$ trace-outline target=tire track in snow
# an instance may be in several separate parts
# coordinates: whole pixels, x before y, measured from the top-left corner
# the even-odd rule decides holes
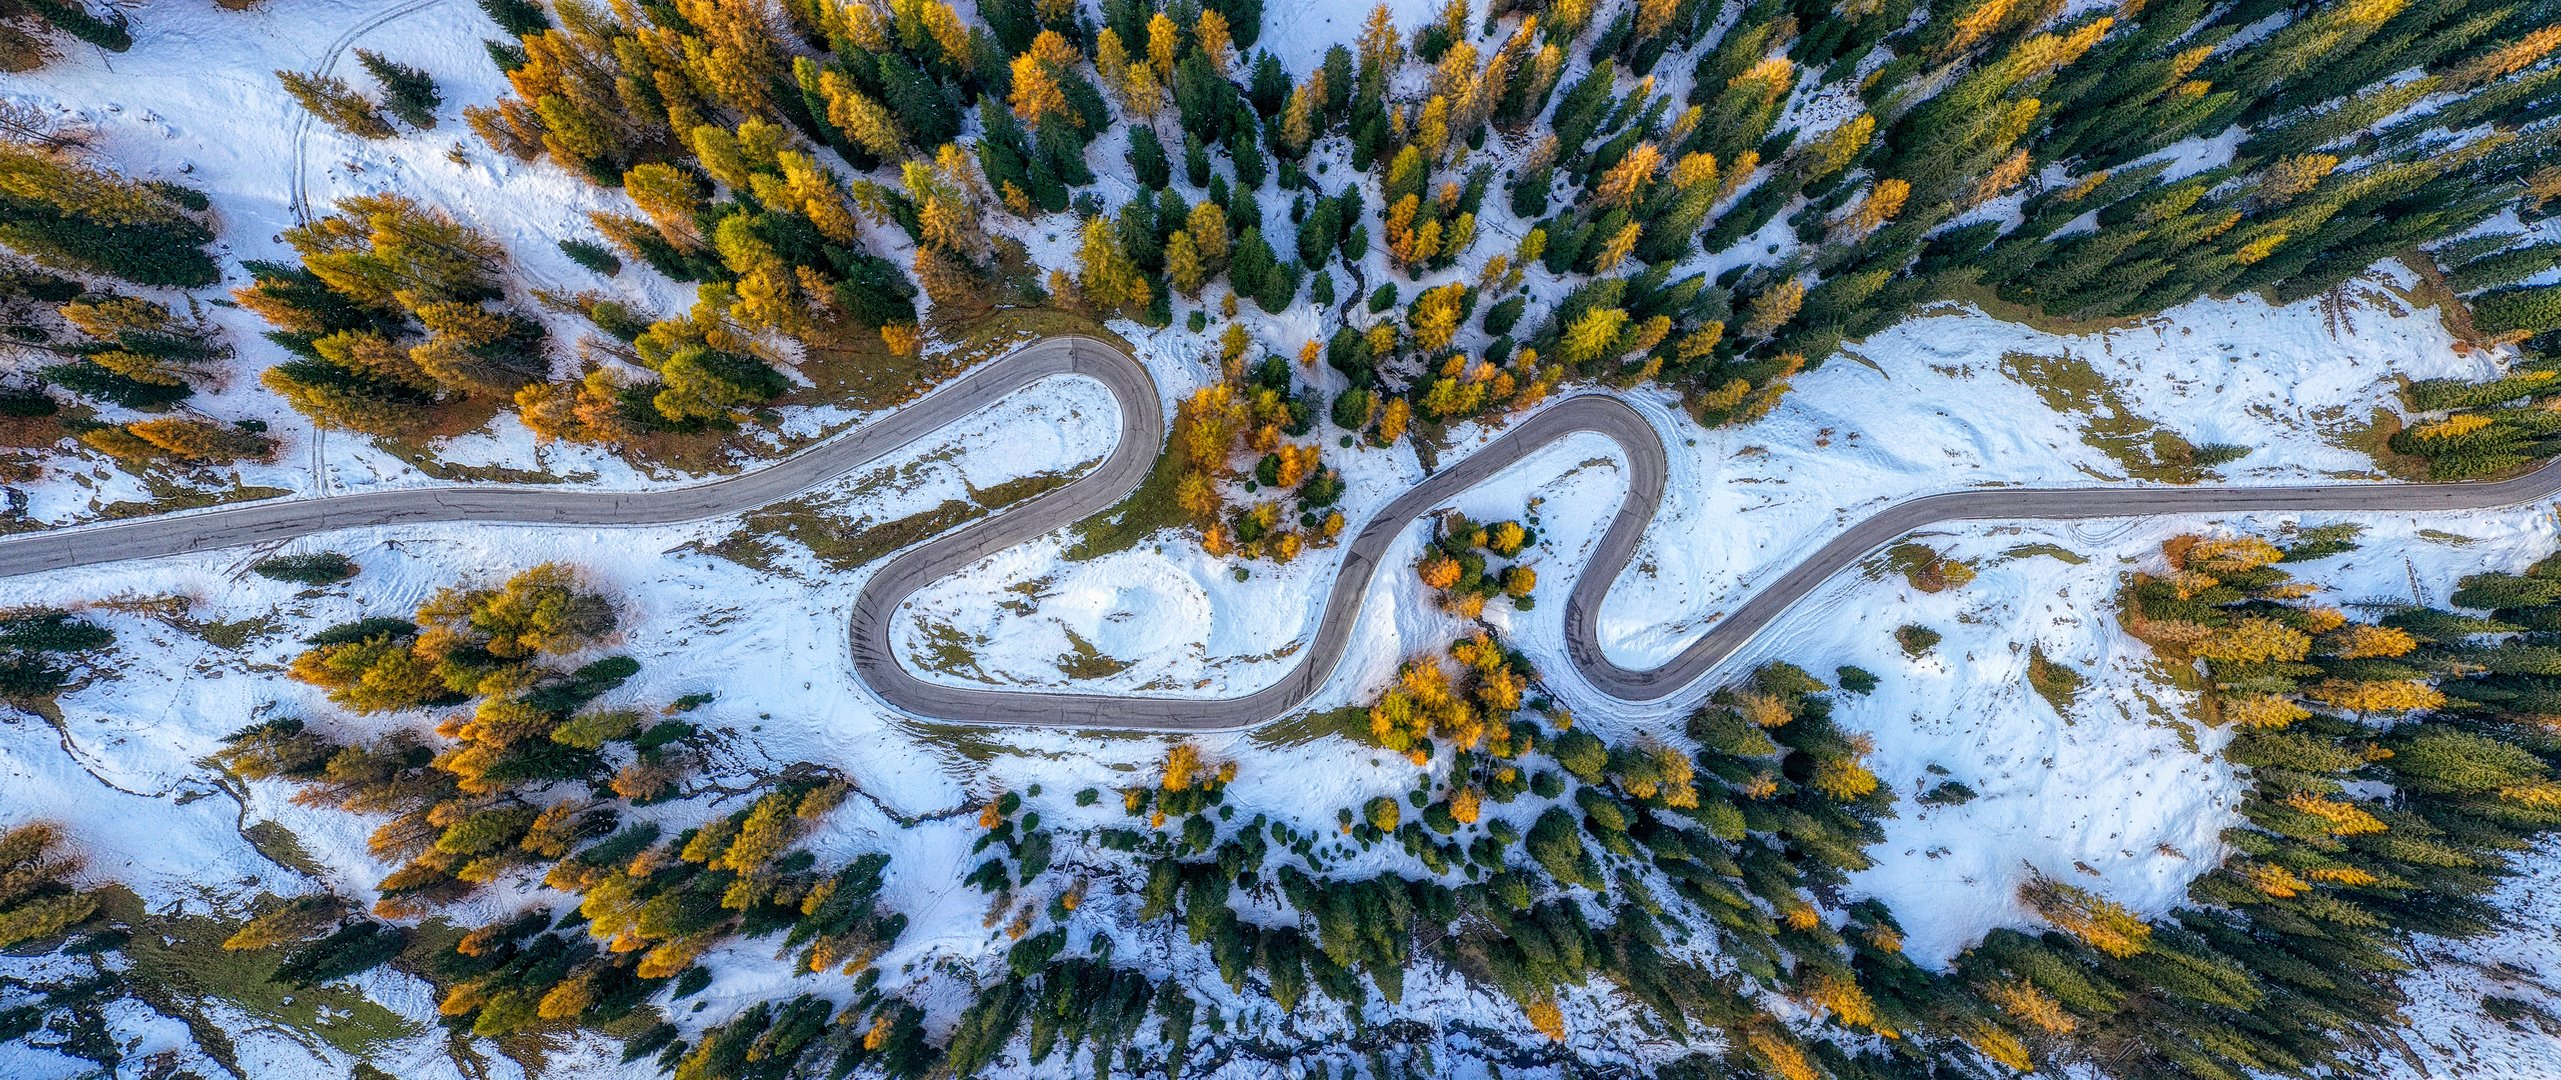
[[[415,0],[364,19],[341,33],[324,52],[313,72],[328,77],[357,39],[388,23],[441,5],[446,0]],[[316,119],[307,108],[298,113],[292,140],[292,156],[289,191],[290,208],[299,223],[308,224],[311,218],[307,179],[308,141]]]

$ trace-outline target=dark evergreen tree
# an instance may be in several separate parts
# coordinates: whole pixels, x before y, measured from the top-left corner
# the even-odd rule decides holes
[[[884,103],[892,110],[913,144],[926,147],[938,146],[956,139],[962,131],[963,109],[959,94],[950,86],[931,77],[895,51],[877,54],[877,68]]]
[[[535,0],[476,0],[484,13],[510,37],[522,37],[540,33],[551,28],[551,21],[541,5]]]
[[[218,268],[204,248],[213,234],[196,216],[207,204],[200,193],[170,185],[137,183],[40,146],[0,141],[0,244],[59,269],[118,277],[141,285],[195,288],[218,280]]]
[[[1205,146],[1196,133],[1186,129],[1184,141],[1184,164],[1186,181],[1196,187],[1208,187],[1212,179],[1210,160]]]
[[[1133,176],[1144,189],[1153,190],[1165,188],[1171,181],[1170,164],[1163,146],[1152,126],[1144,124],[1137,124],[1132,127],[1127,157]]]
[[[423,70],[391,61],[374,51],[358,48],[356,53],[362,65],[383,89],[385,106],[393,115],[414,128],[421,130],[433,128],[436,123],[435,112],[444,99],[432,76]]]
[[[1240,53],[1251,49],[1258,43],[1266,0],[1204,0],[1202,7],[1219,11],[1228,21],[1231,38],[1235,47]]]
[[[1275,117],[1284,105],[1291,89],[1291,80],[1276,58],[1266,52],[1257,54],[1252,68],[1247,96],[1255,111],[1266,120]]]

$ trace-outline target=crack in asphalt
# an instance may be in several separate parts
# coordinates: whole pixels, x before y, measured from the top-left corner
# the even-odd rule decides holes
[[[1153,466],[1167,433],[1162,401],[1146,369],[1114,345],[1089,337],[1067,336],[1040,340],[971,370],[924,396],[776,463],[709,483],[649,491],[583,491],[501,485],[380,491],[229,506],[0,539],[0,577],[278,541],[339,529],[464,521],[540,525],[649,526],[723,517],[791,498],[908,446],[1041,379],[1064,375],[1093,379],[1113,394],[1122,415],[1118,443],[1101,465],[1070,483],[916,545],[890,558],[865,582],[850,617],[850,649],[858,680],[893,708],[928,719],[982,725],[1185,732],[1240,730],[1290,714],[1311,699],[1340,665],[1380,558],[1415,519],[1539,450],[1575,434],[1594,433],[1614,442],[1627,461],[1629,491],[1591,552],[1564,608],[1569,662],[1596,692],[1628,702],[1656,702],[1692,686],[1825,580],[1906,533],[1940,523],[2009,520],[2081,520],[2222,512],[2443,512],[2521,505],[2561,494],[2561,460],[2503,481],[2247,487],[1995,488],[1928,495],[1896,503],[1856,523],[1759,588],[1751,598],[1662,665],[1630,669],[1607,658],[1599,642],[1601,602],[1626,569],[1664,494],[1669,463],[1663,438],[1638,410],[1612,396],[1585,394],[1561,398],[1520,420],[1501,436],[1392,500],[1353,534],[1302,659],[1273,684],[1246,695],[1212,699],[1123,696],[1069,691],[972,689],[927,682],[899,663],[889,637],[894,616],[909,595],[984,557],[1106,510],[1136,490]]]

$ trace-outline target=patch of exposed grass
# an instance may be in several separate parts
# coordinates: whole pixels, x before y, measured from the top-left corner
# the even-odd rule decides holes
[[[272,820],[263,820],[246,825],[239,831],[264,858],[308,877],[319,878],[325,875],[325,869],[308,852],[297,836],[288,828]]]
[[[101,518],[108,520],[120,520],[237,503],[252,502],[289,496],[292,492],[285,488],[235,484],[225,488],[211,489],[183,484],[155,469],[141,475],[145,489],[153,496],[148,501],[121,501],[107,504],[100,508]]]
[[[973,503],[990,510],[1008,507],[1054,490],[1096,467],[1100,462],[1085,462],[1060,472],[1034,474],[1013,478],[985,488],[969,487]]]
[[[1299,713],[1253,729],[1249,736],[1257,745],[1269,749],[1285,749],[1308,744],[1330,737],[1339,737],[1355,744],[1362,744],[1371,736],[1367,710],[1359,706],[1343,706],[1333,709]]]
[[[2405,290],[2386,280],[2375,280],[2374,284],[2382,290],[2397,295],[2414,306],[2434,308],[2443,324],[2459,341],[2480,341],[2481,336],[2472,321],[2468,305],[2464,304],[2446,281],[2434,258],[2413,247],[2402,254],[2400,261],[2415,272],[2416,280]]]
[[[739,529],[710,547],[711,552],[748,566],[772,571],[777,550],[771,540],[777,536],[799,544],[830,569],[848,571],[1014,504],[1062,486],[1089,467],[1080,465],[1072,471],[1019,477],[985,488],[970,488],[970,500],[951,499],[927,511],[884,522],[848,518],[835,511],[842,495],[806,496],[747,513]]]
[[[946,355],[957,357],[962,367],[995,357],[1024,342],[1057,336],[1082,335],[1108,342],[1128,353],[1136,350],[1125,338],[1094,320],[1060,309],[1049,307],[1002,308],[968,321],[937,323],[936,334],[946,345]]]
[[[2002,552],[2002,559],[2012,561],[2041,556],[2054,558],[2069,565],[2083,565],[2089,562],[2087,558],[2069,549],[2050,543],[2033,543],[2014,546]]]
[[[985,515],[985,509],[963,500],[949,500],[930,510],[874,525],[852,527],[824,512],[770,514],[762,512],[748,517],[747,528],[758,531],[775,531],[809,549],[823,563],[837,570],[849,570]]]
[[[229,621],[193,623],[189,628],[210,644],[228,651],[242,651],[252,644],[270,637],[281,629],[282,624],[276,613],[271,612],[256,617]]]
[[[2333,436],[2334,443],[2367,455],[2378,470],[2394,479],[2414,482],[2428,479],[2429,462],[2425,458],[2402,454],[2390,448],[2390,440],[2403,429],[2402,419],[2393,411],[2377,406],[2366,423],[2344,427]]]
[[[1046,760],[1066,760],[1070,752],[1029,749],[1008,741],[1000,730],[977,726],[903,717],[896,725],[921,744],[961,762],[985,764],[1001,756],[1034,757]],[[1154,733],[1099,730],[1078,730],[1073,734],[1081,741],[1134,741],[1166,738]]]
[[[2082,441],[2115,461],[2132,478],[2174,483],[2192,483],[2211,478],[2213,468],[2248,454],[2247,447],[2213,445],[2200,447],[2154,421],[2134,413],[2115,386],[2086,361],[2074,357],[2012,352],[2005,354],[2000,365],[2005,375],[2033,390],[2051,410],[2080,418]]]
[[[754,534],[742,529],[733,532],[719,541],[700,546],[702,550],[765,574],[789,574],[781,562],[783,551],[780,545],[768,538]]]
[[[49,449],[60,443],[71,433],[88,424],[97,423],[95,409],[83,404],[72,403],[64,405],[54,416],[0,417],[0,448],[19,449]],[[41,468],[43,457],[29,454],[22,462],[26,467]],[[12,466],[22,464],[13,457]]]
[[[1903,575],[1910,585],[1921,592],[1933,594],[1966,585],[1975,577],[1975,569],[1964,561],[1953,559],[1931,547],[1915,542],[1903,542],[1889,549],[1885,555],[1887,565]]]
[[[1189,519],[1174,497],[1183,468],[1170,446],[1160,449],[1160,455],[1140,485],[1116,505],[1075,525],[1079,538],[1066,550],[1065,557],[1072,561],[1084,561],[1130,549],[1146,537],[1162,529],[1180,526]]]
[[[196,600],[186,595],[128,593],[108,597],[92,602],[96,607],[152,619],[171,627],[197,636],[217,647],[236,652],[279,632],[284,624],[275,611],[251,618],[225,622],[197,619],[193,613]]]
[[[2195,663],[2162,660],[2155,658],[2148,667],[2154,678],[2176,690],[2191,693],[2201,693],[2209,688],[2209,683]]]
[[[556,485],[592,478],[593,474],[567,477],[546,470],[524,469],[492,464],[464,465],[441,461],[429,445],[385,438],[376,440],[377,446],[428,475],[445,481],[501,484]]]
[[[1086,680],[1106,678],[1128,670],[1136,662],[1112,656],[1103,652],[1089,640],[1071,629],[1065,631],[1071,643],[1071,650],[1062,654],[1055,661],[1060,672],[1071,679]]]
[[[2144,321],[2140,316],[2112,319],[2073,319],[2047,314],[2035,308],[2002,299],[1993,288],[1974,282],[1957,281],[1941,284],[1937,293],[1945,299],[1966,303],[2001,321],[2027,326],[2050,334],[2072,336],[2101,333],[2137,325]]]
[[[1017,594],[1016,598],[1000,600],[997,607],[1012,614],[1027,616],[1035,614],[1046,591],[1052,582],[1051,578],[1045,576],[1016,582],[1006,586],[1006,591]]]
[[[921,655],[911,655],[909,659],[928,671],[968,678],[982,682],[991,681],[979,664],[976,647],[986,643],[984,639],[975,639],[949,624],[937,620],[921,619],[918,627],[925,640]]]
[[[346,1054],[363,1057],[389,1042],[416,1034],[416,1025],[349,986],[335,985],[301,988],[270,980],[289,948],[229,952],[220,946],[237,926],[210,916],[141,917],[138,898],[122,911],[134,932],[122,951],[134,964],[127,978],[141,998],[181,1019],[202,1038],[204,1029],[215,1029],[200,1010],[205,1002],[218,1000],[299,1037],[317,1040]]]
[[[2041,645],[2031,645],[2025,677],[2032,689],[2050,705],[2058,715],[2068,716],[2086,679],[2080,672],[2068,666],[2054,661],[2043,652]]]
[[[913,399],[957,368],[952,357],[920,351],[917,355],[901,357],[891,352],[876,332],[850,331],[825,335],[809,342],[797,372],[812,384],[789,391],[775,404],[833,404],[864,411],[881,409]]]
[[[1001,308],[966,320],[937,320],[932,327],[935,338],[918,357],[894,357],[875,332],[850,330],[817,335],[805,342],[804,358],[795,371],[810,384],[796,386],[755,415],[765,437],[751,437],[747,429],[653,434],[635,441],[623,455],[639,466],[671,468],[695,476],[734,473],[744,461],[770,460],[836,434],[842,425],[801,435],[777,436],[771,429],[781,419],[772,407],[830,405],[866,412],[889,408],[912,401],[961,372],[1032,340],[1069,334],[1088,335],[1130,349],[1125,339],[1092,321],[1052,307]]]

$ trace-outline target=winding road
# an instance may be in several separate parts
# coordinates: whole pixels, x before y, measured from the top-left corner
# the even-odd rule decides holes
[[[881,565],[858,595],[851,618],[851,653],[859,678],[892,707],[919,717],[967,724],[1186,732],[1244,729],[1286,715],[1310,699],[1339,665],[1379,561],[1410,523],[1543,447],[1579,433],[1595,433],[1617,444],[1628,465],[1630,489],[1594,549],[1563,611],[1570,662],[1597,691],[1630,702],[1659,701],[1696,682],[1824,580],[1902,535],[1933,524],[1989,520],[2067,520],[2226,512],[2471,510],[2525,504],[2561,495],[2561,460],[2513,479],[2483,483],[2365,483],[2293,487],[2130,487],[1973,490],[1908,499],[1859,522],[1780,575],[1667,663],[1648,669],[1623,668],[1603,655],[1596,623],[1603,599],[1628,565],[1663,496],[1669,466],[1661,435],[1632,406],[1593,393],[1562,398],[1513,425],[1505,434],[1391,501],[1351,537],[1307,650],[1286,675],[1262,690],[1235,698],[1193,699],[954,687],[922,680],[900,663],[889,642],[894,614],[909,595],[980,558],[1101,512],[1135,491],[1152,467],[1166,434],[1163,406],[1147,370],[1112,344],[1082,336],[1041,340],[976,368],[931,393],[780,462],[718,481],[671,489],[623,492],[508,486],[382,491],[242,505],[0,539],[0,577],[284,540],[335,529],[464,521],[573,526],[643,526],[727,516],[792,497],[898,451],[1040,379],[1065,375],[1094,379],[1115,397],[1122,420],[1118,443],[1100,466],[1067,484],[906,550]]]

